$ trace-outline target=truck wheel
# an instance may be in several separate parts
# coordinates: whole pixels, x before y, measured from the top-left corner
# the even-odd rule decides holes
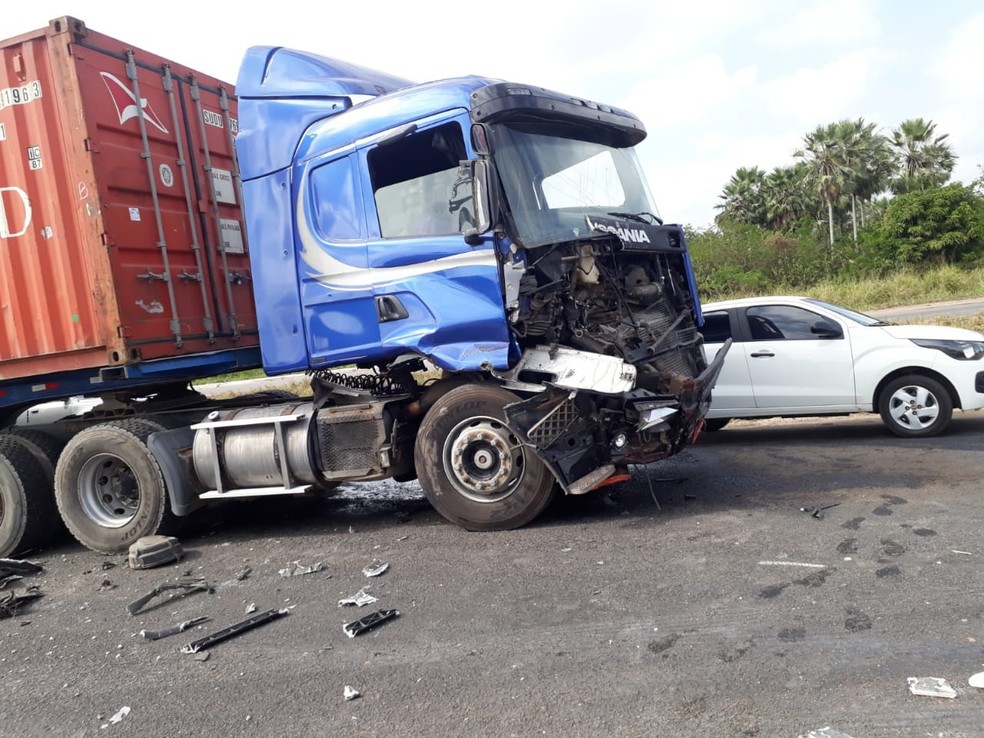
[[[528,523],[541,513],[552,497],[555,481],[548,468],[506,425],[503,407],[520,400],[514,394],[496,386],[471,384],[455,388],[435,402],[423,420],[415,444],[415,462],[421,486],[428,500],[442,516],[466,529],[480,531],[513,529]]]
[[[878,405],[881,417],[891,432],[900,437],[932,437],[942,432],[949,423],[952,416],[952,401],[946,389],[937,381],[921,375],[909,375],[895,379],[884,387],[879,397]]]
[[[5,435],[0,441],[0,557],[9,556],[17,551],[35,548],[45,544],[56,527],[54,522],[57,515],[50,486],[45,480],[44,470],[31,453]]]
[[[157,532],[165,515],[169,510],[169,502],[161,470],[145,442],[149,435],[160,430],[160,425],[151,421],[129,419],[89,427],[75,435],[67,444],[56,467],[55,496],[61,517],[76,539],[88,548],[105,553],[122,552],[140,537]]]
[[[49,485],[53,487],[54,471],[61,452],[65,444],[53,436],[43,432],[28,430],[13,429],[10,434],[11,440],[27,449],[41,465]]]
[[[704,430],[708,432],[715,432],[723,429],[730,422],[731,418],[714,418],[710,419],[704,418]]]

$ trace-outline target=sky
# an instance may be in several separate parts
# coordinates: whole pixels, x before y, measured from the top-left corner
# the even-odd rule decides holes
[[[288,46],[368,66],[418,82],[472,74],[540,86],[628,109],[642,119],[649,134],[638,151],[659,211],[665,220],[704,229],[712,224],[720,193],[738,167],[772,168],[791,164],[806,132],[847,117],[876,123],[884,134],[914,116],[930,120],[945,134],[958,158],[953,180],[969,183],[980,175],[984,157],[984,7],[978,0],[801,0],[621,0],[536,3],[531,0],[497,0],[483,4],[440,0],[351,2],[281,0],[271,3],[225,3],[179,0],[158,3],[109,0],[32,0],[5,3],[0,30],[2,39],[46,26],[49,20],[67,15],[83,20],[89,28],[234,84],[246,48],[256,45]]]

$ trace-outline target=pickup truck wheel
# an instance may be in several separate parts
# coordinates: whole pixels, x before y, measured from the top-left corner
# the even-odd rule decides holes
[[[909,375],[895,379],[884,387],[879,397],[879,409],[881,417],[891,432],[900,437],[932,437],[942,432],[950,422],[953,408],[950,396],[946,389],[936,380],[920,375]]]
[[[415,462],[421,486],[428,500],[443,517],[466,529],[480,531],[513,529],[528,523],[541,513],[552,497],[555,481],[548,467],[507,427],[503,407],[520,400],[516,395],[494,385],[465,385],[451,390],[432,406],[422,422],[415,444]]]
[[[5,435],[0,440],[0,558],[22,550],[32,549],[45,544],[57,528],[55,521],[57,515],[51,490],[41,465],[28,450]]]
[[[55,496],[61,517],[71,532],[83,545],[98,552],[109,553],[124,551],[138,538],[157,532],[169,507],[166,489],[160,468],[145,442],[149,435],[162,429],[158,423],[137,419],[130,419],[90,427],[76,434],[67,444],[56,467]]]

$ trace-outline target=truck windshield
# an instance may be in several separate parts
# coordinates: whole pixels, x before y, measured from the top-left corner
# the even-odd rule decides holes
[[[634,150],[630,148],[616,148],[602,143],[526,130],[518,124],[492,126],[493,154],[506,196],[516,232],[510,235],[527,248],[576,239],[587,234],[585,215],[605,216],[615,213],[644,214],[656,212]]]

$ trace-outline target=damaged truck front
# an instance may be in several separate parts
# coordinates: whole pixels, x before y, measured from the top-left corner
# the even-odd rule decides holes
[[[556,488],[575,495],[627,477],[629,465],[653,462],[677,453],[697,436],[722,359],[707,367],[701,349],[699,301],[682,228],[659,220],[633,148],[647,135],[640,120],[623,110],[543,89],[473,77],[415,85],[378,73],[286,49],[251,49],[237,86],[242,124],[238,141],[266,371],[313,370],[316,393],[312,413],[319,431],[321,467],[329,480],[417,475],[428,500],[447,518],[469,529],[505,529],[525,524],[541,512]],[[350,408],[366,403],[365,416],[381,420],[361,435],[371,473],[330,469],[343,441],[333,414],[356,428]],[[358,382],[324,368],[348,363],[375,368],[380,381],[357,394]],[[421,359],[440,369],[440,378],[420,382]]]

